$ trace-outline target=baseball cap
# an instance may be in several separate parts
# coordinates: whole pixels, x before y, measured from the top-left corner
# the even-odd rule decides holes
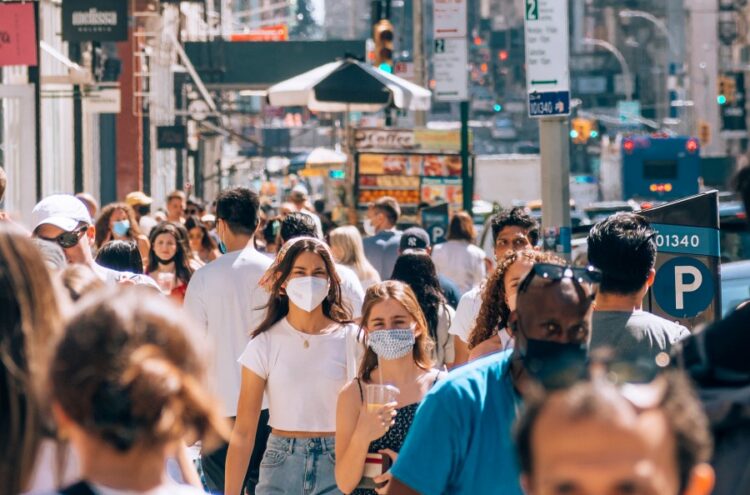
[[[128,194],[125,198],[125,202],[131,207],[136,206],[147,206],[151,204],[154,200],[141,191],[135,191]]]
[[[400,249],[402,252],[408,249],[426,249],[430,247],[430,239],[428,234],[424,229],[417,227],[413,227],[404,231],[400,240]]]
[[[45,198],[36,205],[32,211],[32,216],[33,230],[44,224],[48,224],[53,225],[67,232],[73,231],[78,225],[81,222],[91,225],[92,221],[88,211],[82,201],[71,195],[52,195]]]

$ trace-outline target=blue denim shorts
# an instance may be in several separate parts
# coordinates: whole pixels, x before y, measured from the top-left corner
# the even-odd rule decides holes
[[[255,495],[300,495],[341,494],[336,485],[334,472],[335,464],[335,437],[306,438],[294,438],[282,437],[271,434],[269,438],[266,450],[260,465],[259,481],[255,491]]]

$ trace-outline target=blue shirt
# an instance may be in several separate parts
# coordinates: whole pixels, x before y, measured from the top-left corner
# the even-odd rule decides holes
[[[372,236],[362,239],[366,257],[380,275],[381,280],[389,280],[391,278],[396,261],[399,255],[399,249],[402,232],[395,230],[383,230]]]
[[[391,471],[394,477],[422,495],[463,494],[523,495],[519,479],[520,473],[512,433],[512,429],[520,399],[514,390],[509,371],[511,350],[480,359],[450,373],[448,378],[437,384],[425,397],[421,404],[396,462]]]

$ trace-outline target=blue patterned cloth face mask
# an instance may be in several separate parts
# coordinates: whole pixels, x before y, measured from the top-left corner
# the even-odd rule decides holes
[[[413,329],[409,328],[403,329],[390,329],[371,331],[368,335],[368,346],[375,352],[379,358],[386,360],[395,360],[403,357],[409,354],[412,350],[415,343],[415,334]]]

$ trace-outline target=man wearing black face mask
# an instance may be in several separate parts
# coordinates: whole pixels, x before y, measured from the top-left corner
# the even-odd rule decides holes
[[[555,265],[537,264],[520,286],[517,298],[517,309],[509,318],[517,342],[514,349],[478,360],[452,373],[425,396],[392,472],[389,494],[399,495],[408,494],[439,495],[445,493],[457,494],[500,493],[507,495],[522,494],[511,429],[522,404],[522,394],[535,377],[550,386],[550,378],[558,375],[560,369],[582,369],[586,358],[586,349],[590,335],[593,293],[592,282],[598,281],[598,273]],[[554,367],[547,366],[550,362],[559,364]]]

